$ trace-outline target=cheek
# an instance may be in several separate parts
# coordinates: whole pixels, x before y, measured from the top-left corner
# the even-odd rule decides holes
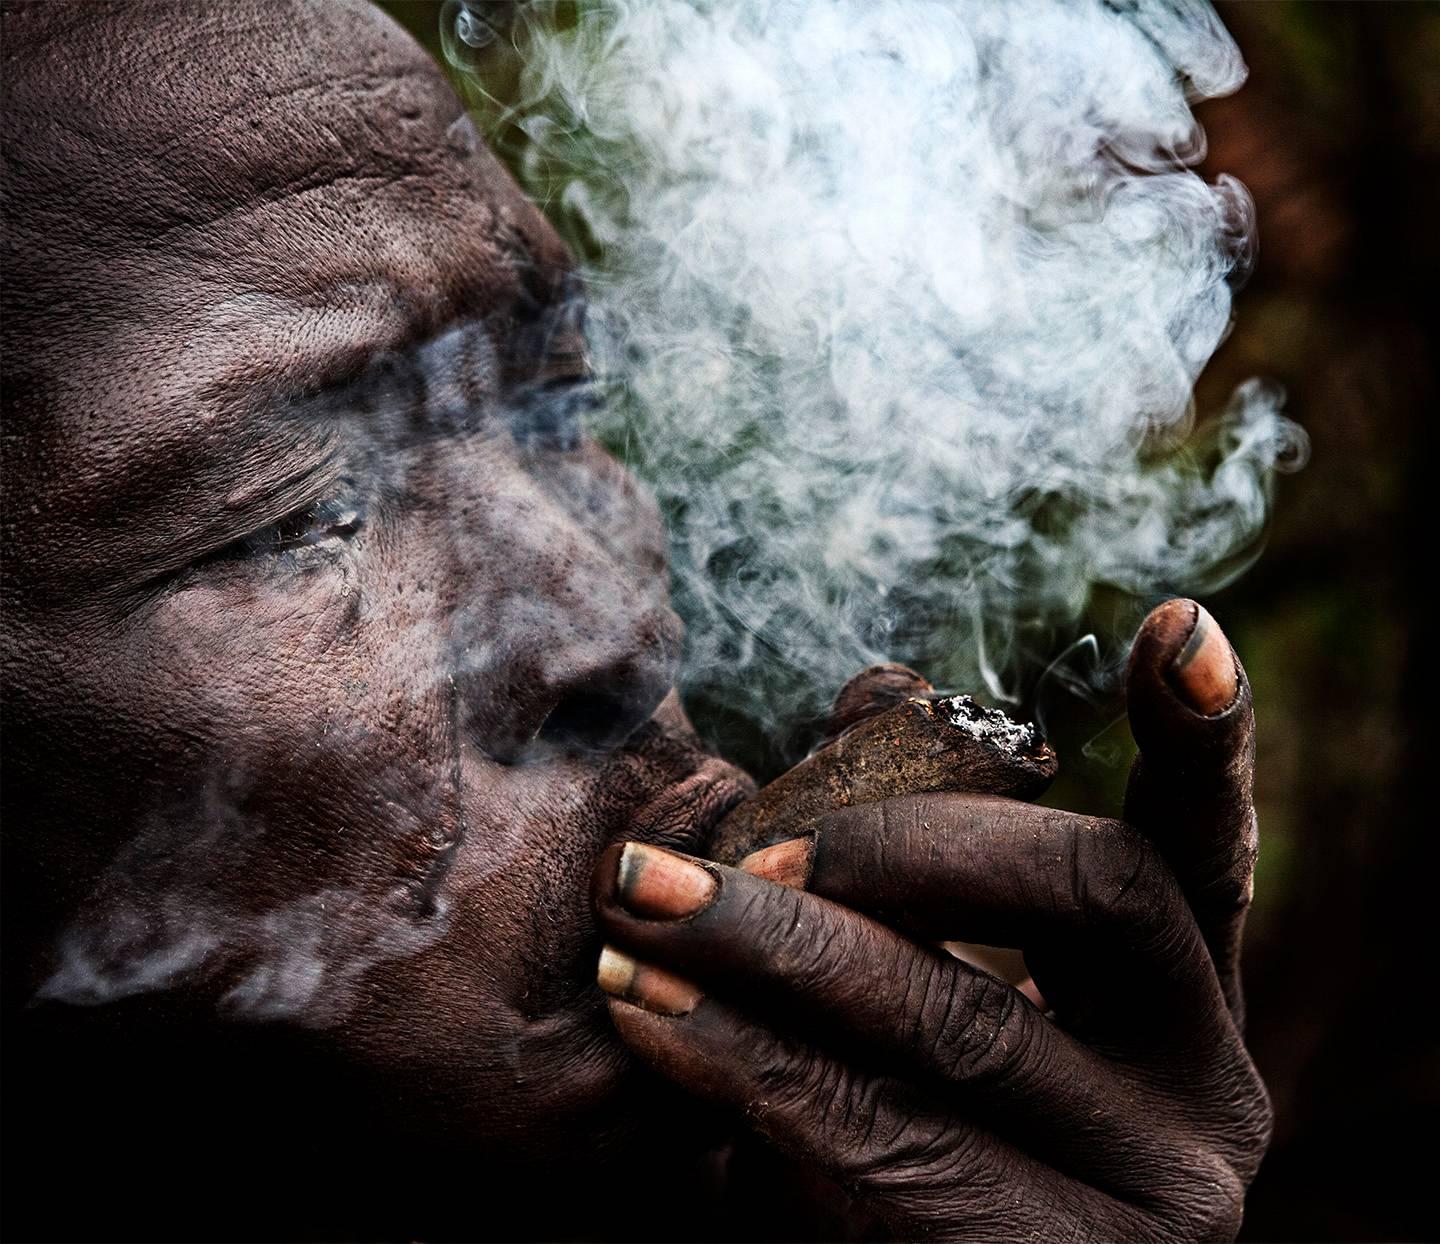
[[[668,560],[666,535],[660,512],[653,498],[626,468],[593,440],[586,440],[573,452],[534,458],[527,464],[533,476],[558,505],[633,577],[634,583],[661,604],[668,604]]]
[[[246,594],[217,589],[184,599],[157,632],[174,659],[171,679],[194,726],[211,730],[216,755],[232,777],[240,772],[251,782],[250,812],[259,823],[306,826],[304,841],[295,844],[297,857],[311,873],[322,860],[331,874],[373,870],[387,856],[397,877],[422,883],[431,858],[448,837],[445,825],[454,820],[455,712],[445,659],[446,636],[428,612],[424,595],[411,597],[377,582],[354,560],[295,575]]]
[[[331,568],[254,589],[219,583],[176,592],[133,628],[129,643],[86,680],[97,690],[90,706],[127,735],[126,765],[146,778],[125,845],[115,854],[77,922],[54,993],[88,987],[99,997],[162,987],[178,973],[209,983],[223,1012],[325,1026],[354,1007],[365,975],[376,963],[416,953],[443,937],[447,914],[438,892],[459,817],[455,785],[454,715],[432,634],[392,599],[382,611],[359,590],[354,574]]]

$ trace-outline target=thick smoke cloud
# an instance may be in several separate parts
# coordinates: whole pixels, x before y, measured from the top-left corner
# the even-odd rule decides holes
[[[1204,148],[1189,102],[1238,88],[1246,72],[1234,44],[1203,0],[1104,4],[1098,0],[737,0],[525,7],[509,30],[522,72],[519,107],[489,113],[497,132],[520,133],[518,172],[586,257],[594,360],[614,397],[595,428],[657,491],[671,525],[678,602],[689,626],[688,693],[771,726],[813,713],[851,672],[876,660],[907,659],[941,682],[1008,698],[1048,660],[1098,584],[1144,596],[1213,590],[1242,571],[1258,551],[1276,473],[1304,459],[1305,435],[1279,413],[1279,392],[1253,381],[1197,432],[1191,387],[1229,326],[1233,287],[1253,257],[1251,200],[1234,179],[1208,185],[1189,170]],[[496,36],[493,7],[451,5],[447,49],[462,68]]]

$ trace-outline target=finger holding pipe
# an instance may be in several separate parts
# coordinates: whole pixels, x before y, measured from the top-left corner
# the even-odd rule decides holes
[[[822,820],[813,838],[778,845],[744,862],[744,871],[801,878],[804,889],[872,917],[920,941],[956,940],[1022,949],[1038,990],[1066,1025],[1142,1048],[1200,1033],[1204,1039],[1231,1040],[1230,1019],[1201,933],[1170,868],[1144,835],[1124,823],[988,796],[939,793],[838,810]]]
[[[1022,955],[1016,950],[941,938],[939,945],[949,954],[972,966],[1009,982],[1041,1012],[1049,1011],[1049,1005],[1030,976]],[[779,842],[755,852],[741,860],[736,867],[752,875],[789,887],[805,889],[809,878],[813,839],[801,838]]]
[[[775,984],[789,975],[807,979],[807,938],[835,936],[840,947],[863,942],[884,972],[903,962],[902,983],[938,961],[950,972],[994,979],[925,944],[903,954],[895,948],[950,938],[1022,948],[1039,988],[1067,1026],[1099,1033],[1144,1057],[1199,1040],[1219,1047],[1234,1036],[1199,930],[1167,866],[1146,839],[1126,826],[991,797],[940,794],[908,797],[834,812],[822,823],[811,850],[806,892],[712,864],[692,865],[710,879],[704,902],[684,918],[637,915],[671,872],[654,850],[635,845],[604,857],[596,876],[596,907],[606,938],[648,963],[769,994],[782,1007],[789,992]],[[835,990],[862,989],[853,1007],[885,992],[860,969],[832,983]],[[883,1006],[877,1023],[894,1010]]]
[[[949,1100],[1026,1151],[1086,1177],[1100,1176],[1092,1158],[1103,1150],[1107,1168],[1143,1170],[1150,1136],[1116,1105],[1129,1097],[1115,1067],[1040,1015],[1030,1003],[1004,982],[827,900],[650,846],[631,844],[613,851],[597,875],[597,905],[610,943],[602,955],[598,981],[608,994],[670,1018],[690,1014],[707,993],[834,1052],[863,1048],[865,1064],[913,1081],[931,1081],[936,1101]]]
[[[644,997],[611,998],[610,1014],[621,1039],[651,1068],[695,1096],[727,1110],[792,1159],[819,1168],[876,1211],[896,1238],[1044,1238],[1059,1231],[1069,1238],[1083,1238],[1093,1222],[1123,1220],[1122,1238],[1143,1238],[1144,1220],[1131,1205],[1091,1188],[1038,1161],[959,1114],[938,1108],[933,1096],[900,1079],[853,1065],[802,1039],[778,1031],[733,1004],[698,992],[684,1013],[648,1007]],[[937,1205],[946,1207],[941,1224],[937,1224]]]
[[[1139,749],[1126,792],[1125,819],[1149,836],[1174,869],[1204,935],[1236,1022],[1244,1015],[1238,960],[1244,914],[1251,901],[1258,837],[1253,801],[1254,715],[1248,679],[1226,636],[1208,612],[1194,601],[1177,599],[1158,607],[1147,617],[1134,642],[1127,672],[1127,697],[1131,729]]]
[[[935,691],[933,685],[916,671],[898,663],[885,663],[867,668],[847,681],[836,696],[827,725],[827,738],[832,740],[847,729],[912,697],[926,697]]]

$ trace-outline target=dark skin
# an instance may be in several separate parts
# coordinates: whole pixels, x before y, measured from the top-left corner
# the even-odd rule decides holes
[[[898,1234],[1216,1237],[1232,1232],[1269,1128],[1265,1097],[1240,1041],[1234,957],[1251,864],[1249,686],[1207,715],[1188,708],[1165,672],[1196,626],[1185,604],[1151,621],[1131,667],[1131,714],[1144,756],[1124,824],[959,794],[903,798],[837,815],[802,852],[804,889],[713,865],[714,901],[680,921],[628,914],[616,889],[622,840],[699,854],[711,827],[752,785],[700,746],[671,692],[679,649],[655,507],[575,423],[587,390],[579,292],[566,251],[482,145],[434,65],[385,17],[362,6],[255,3],[212,7],[5,6],[5,968],[7,1112],[18,1234],[492,1234],[703,1235],[703,1195],[681,1173],[736,1120],[853,1193],[855,1222],[874,1215]],[[706,991],[684,1016],[606,1000],[594,981],[602,938]],[[941,937],[1019,946],[1052,1013],[930,946]],[[94,1195],[66,1195],[77,1168]],[[744,1228],[764,1234],[765,1201]]]
[[[1233,1237],[1270,1128],[1265,1092],[1242,1044],[1237,948],[1253,870],[1252,713],[1243,671],[1225,708],[1198,714],[1160,673],[1195,631],[1195,606],[1175,601],[1152,614],[1131,655],[1130,716],[1143,750],[1130,783],[1128,824],[981,795],[921,794],[834,812],[811,837],[772,847],[733,870],[709,862],[689,880],[666,852],[613,846],[597,874],[596,901],[609,938],[642,965],[619,979],[611,1011],[625,1040],[664,1075],[738,1112],[780,1150],[821,1167],[901,1238],[1217,1239]],[[1034,979],[1021,990],[933,946],[944,939],[1020,947]],[[1217,629],[1210,629],[1210,654],[1234,660]]]

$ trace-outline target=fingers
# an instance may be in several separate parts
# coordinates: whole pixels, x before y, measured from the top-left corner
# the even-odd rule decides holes
[[[1206,939],[1230,1007],[1239,1019],[1241,1004],[1238,958],[1243,916],[1250,900],[1258,839],[1253,805],[1254,717],[1248,680],[1226,637],[1205,609],[1189,600],[1172,600],[1153,611],[1142,626],[1133,646],[1126,679],[1130,725],[1140,751],[1127,790],[1125,817],[1153,841],[1173,868]]]
[[[597,908],[609,939],[649,966],[656,965],[784,1015],[820,1033],[842,1033],[911,1070],[983,1088],[994,1082],[1029,1079],[1054,1063],[1056,1044],[1066,1039],[1006,984],[937,950],[913,942],[865,916],[799,890],[639,844],[629,844],[611,861],[603,861],[597,880]],[[632,984],[613,972],[601,983],[610,993],[625,996]],[[645,993],[668,997],[660,983],[646,981]]]
[[[1070,1021],[1112,1034],[1118,1044],[1154,1055],[1181,1042],[1221,1042],[1228,1022],[1202,942],[1163,864],[1133,832],[1122,846],[1104,847],[1104,832],[1080,833],[1066,815],[980,796],[936,796],[905,799],[921,815],[883,818],[870,806],[840,812],[821,832],[812,864],[810,893],[633,843],[605,858],[596,874],[596,907],[609,939],[643,960],[791,1011],[890,1050],[946,1078],[980,1082],[1026,1074],[1015,1062],[1026,1049],[1047,1059],[1051,1030],[1028,1002],[993,978],[937,950],[917,944],[855,910],[894,912],[892,881],[903,875],[908,899],[896,922],[928,942],[955,931],[968,940],[1023,947],[1045,998]],[[928,1008],[939,1004],[959,1026],[938,1025],[943,1040],[929,1053],[892,1036],[897,1015],[908,1015],[915,1033],[937,1034]],[[986,1034],[985,1057],[1005,1053],[1004,1068],[956,1070],[975,1060],[965,1042]]]
[[[1144,1044],[1164,1034],[1215,1037],[1224,1015],[1216,980],[1198,929],[1168,866],[1144,837],[1125,824],[988,796],[937,794],[899,798],[835,812],[821,823],[810,857],[806,889],[925,940],[952,939],[1022,948],[1041,994],[1072,1027],[1112,1031],[1121,1042]],[[1210,1010],[1219,1012],[1214,1024],[1200,1023]]]
[[[613,849],[597,875],[597,908],[610,942],[601,959],[599,982],[606,992],[665,1015],[685,1015],[698,1004],[702,988],[766,1016],[834,1053],[851,1052],[867,1065],[889,1068],[909,1079],[927,1079],[966,1109],[966,1117],[997,1130],[1026,1151],[1085,1175],[1114,1177],[1118,1154],[1142,1168],[1146,1154],[1136,1149],[1137,1123],[1118,1106],[1130,1095],[1115,1068],[1053,1024],[1006,983],[955,958],[914,942],[858,913],[812,895],[640,844]],[[1096,1171],[1093,1157],[1103,1148],[1108,1169]]]
[[[1086,1222],[1112,1221],[1131,1212],[1117,1202],[1040,1163],[986,1131],[943,1109],[900,1079],[859,1069],[799,1040],[780,1035],[724,1001],[705,996],[682,1016],[664,1016],[621,1001],[611,1001],[611,1013],[620,1035],[651,1067],[696,1095],[742,1115],[748,1124],[790,1156],[816,1165],[850,1189],[862,1193],[902,1238],[920,1231],[936,1238],[1043,1238],[1063,1225],[1068,1238]]]

